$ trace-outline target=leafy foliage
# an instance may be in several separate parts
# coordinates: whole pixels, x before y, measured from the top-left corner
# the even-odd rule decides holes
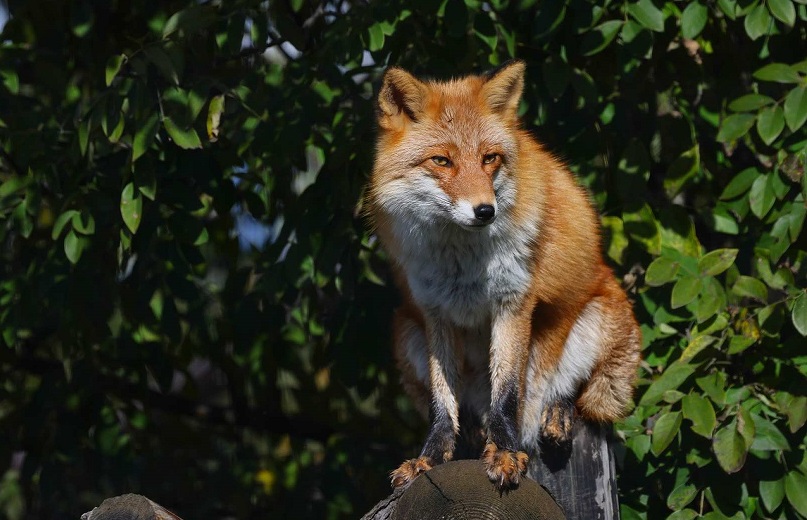
[[[623,518],[807,518],[807,339],[807,240],[804,234],[807,148],[807,5],[801,0],[720,0],[716,2],[476,0],[361,2],[191,2],[10,0],[0,48],[0,270],[0,516],[73,519],[108,495],[137,490],[191,517],[355,517],[386,492],[386,471],[415,449],[424,427],[400,392],[389,352],[389,321],[395,301],[384,259],[359,215],[362,188],[371,163],[373,134],[372,85],[387,62],[444,77],[488,68],[514,56],[527,60],[529,72],[521,113],[540,139],[572,165],[603,214],[605,252],[633,295],[644,335],[645,358],[634,412],[616,428],[624,441],[620,479]]]

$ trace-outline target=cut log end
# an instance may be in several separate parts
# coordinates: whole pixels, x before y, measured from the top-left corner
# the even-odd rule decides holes
[[[181,518],[170,511],[155,503],[142,495],[131,494],[127,494],[104,500],[101,505],[86,513],[81,516],[81,520],[182,520]]]
[[[457,519],[470,517],[477,518],[565,520],[562,511],[546,490],[534,481],[527,479],[522,480],[517,489],[502,493],[488,478],[482,462],[477,460],[462,460],[442,464],[416,478],[406,490],[399,489],[375,507],[361,520],[405,520],[431,518]]]
[[[577,420],[568,443],[537,446],[532,448],[527,476],[534,480],[527,479],[514,491],[500,495],[494,486],[488,479],[481,462],[477,460],[454,461],[440,465],[416,478],[406,491],[399,489],[376,505],[362,520],[402,520],[419,518],[494,518],[513,519],[522,518],[584,520],[618,520],[619,514],[615,476],[615,462],[610,443],[612,426]]]

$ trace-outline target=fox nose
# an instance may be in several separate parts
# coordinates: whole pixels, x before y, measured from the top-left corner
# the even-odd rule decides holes
[[[495,209],[492,205],[486,204],[481,204],[473,208],[475,216],[478,220],[483,222],[487,222],[491,220],[495,215]]]

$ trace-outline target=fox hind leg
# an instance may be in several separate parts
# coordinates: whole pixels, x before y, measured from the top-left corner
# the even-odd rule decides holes
[[[581,416],[585,419],[597,422],[613,422],[625,416],[631,404],[640,358],[641,342],[641,333],[625,294],[614,280],[607,293],[601,297],[604,315],[601,339],[601,354],[593,369],[590,377],[581,390],[576,404]]]

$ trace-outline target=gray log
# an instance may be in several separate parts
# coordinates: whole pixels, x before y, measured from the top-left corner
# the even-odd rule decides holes
[[[171,512],[143,496],[134,494],[126,494],[120,496],[107,499],[102,502],[100,506],[95,508],[91,511],[83,514],[80,520],[182,520],[180,517]]]
[[[396,490],[365,515],[361,520],[395,520],[433,518],[520,518],[582,520],[620,520],[615,475],[615,463],[611,444],[611,426],[587,423],[576,420],[572,440],[567,446],[545,445],[528,450],[531,454],[527,479],[516,490],[500,495],[488,480],[481,462],[477,460],[455,461],[439,465],[415,479],[409,488]]]

